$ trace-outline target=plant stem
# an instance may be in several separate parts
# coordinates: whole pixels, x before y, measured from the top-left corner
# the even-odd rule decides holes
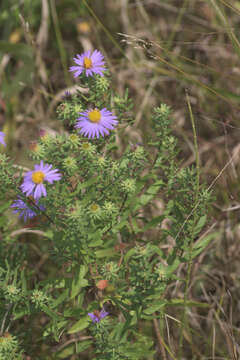
[[[50,0],[51,13],[52,15],[53,23],[56,35],[57,43],[59,49],[60,57],[64,73],[64,75],[65,81],[68,86],[70,86],[69,73],[68,75],[67,66],[67,59],[66,52],[63,45],[63,41],[60,29],[58,17],[57,13],[56,8],[55,0]]]

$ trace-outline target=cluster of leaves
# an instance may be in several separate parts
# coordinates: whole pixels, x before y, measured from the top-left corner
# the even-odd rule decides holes
[[[50,254],[56,270],[54,278],[46,278],[33,285],[31,271],[26,265],[24,271],[13,270],[23,267],[24,257],[11,257],[12,242],[10,232],[13,226],[11,218],[5,216],[4,225],[1,222],[3,254],[12,261],[5,263],[1,258],[2,269],[1,278],[2,285],[0,308],[2,316],[7,312],[1,331],[6,331],[16,321],[24,317],[34,326],[31,319],[43,312],[49,318],[42,334],[44,339],[52,339],[59,342],[63,333],[70,334],[81,332],[91,336],[86,340],[76,341],[76,345],[70,345],[57,353],[57,358],[62,358],[91,349],[98,360],[142,359],[151,358],[154,354],[152,338],[138,332],[140,324],[161,317],[168,305],[183,304],[183,299],[166,299],[164,295],[168,285],[176,280],[175,271],[181,262],[191,261],[207,246],[208,238],[196,241],[206,221],[206,211],[211,196],[203,187],[197,188],[195,168],[181,169],[176,159],[178,153],[176,140],[171,131],[170,108],[164,104],[155,109],[153,117],[154,138],[149,139],[145,144],[128,145],[120,159],[117,155],[116,135],[113,130],[107,138],[87,140],[76,133],[73,128],[80,111],[90,108],[112,107],[119,119],[119,134],[133,121],[129,115],[132,105],[127,93],[121,98],[110,89],[109,78],[97,76],[85,79],[88,95],[84,96],[79,92],[73,95],[67,94],[58,108],[58,116],[70,133],[66,131],[58,135],[43,134],[30,154],[34,160],[52,164],[63,174],[61,181],[47,187],[47,197],[40,199],[46,211],[39,211],[38,221],[33,224],[47,237],[47,250]],[[16,177],[16,168],[2,155],[0,161],[0,189],[8,198],[10,190],[27,202],[26,197],[20,192],[21,172]],[[109,312],[108,316],[96,323],[92,323],[88,313],[102,308]],[[163,204],[162,212],[154,215],[154,208],[159,198]],[[107,287],[101,290],[96,285],[99,279],[107,280]],[[163,249],[169,240],[173,244],[167,251]],[[23,344],[26,339],[22,334]],[[196,190],[198,195],[196,204]]]

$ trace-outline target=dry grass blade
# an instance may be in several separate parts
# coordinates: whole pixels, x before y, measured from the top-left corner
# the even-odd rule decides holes
[[[74,94],[78,92],[85,94],[87,94],[89,89],[81,87],[77,85],[73,85],[75,86],[68,87],[59,91],[54,97],[54,98],[49,105],[48,111],[47,114],[48,117],[52,117],[51,116],[56,107],[57,103],[61,101],[63,98],[66,92],[71,92],[69,93]]]
[[[222,321],[217,313],[218,312],[215,312],[215,316],[222,332],[223,334],[223,338],[225,339],[228,349],[230,355],[231,353],[231,358],[232,360],[236,360],[238,359],[237,356],[235,343],[235,339],[234,339],[227,323]]]
[[[168,55],[172,55],[172,53],[153,41],[149,40],[145,40],[134,36],[121,33],[117,34],[125,38],[121,41],[133,46],[138,49],[142,49],[145,53],[148,58],[159,62],[163,65],[165,65],[169,68],[175,72],[169,74],[174,78],[178,77],[188,82],[196,85],[201,87],[201,88],[206,90],[213,95],[214,95],[223,100],[227,103],[232,105],[239,109],[233,102],[212,87],[205,84],[201,81],[194,75],[188,73],[178,66],[165,59],[164,51]],[[154,48],[158,47],[163,51],[163,55],[161,57]],[[155,68],[155,71],[162,71],[162,69]]]
[[[33,230],[25,228],[21,229],[19,229],[15,231],[14,231],[9,235],[12,237],[17,236],[23,234],[34,234],[46,237],[46,235],[43,231],[37,230]]]
[[[48,33],[49,29],[49,12],[48,1],[46,0],[42,0],[42,12],[40,28],[39,27],[38,33],[36,37],[36,42],[40,50],[43,51],[47,44],[49,35]]]

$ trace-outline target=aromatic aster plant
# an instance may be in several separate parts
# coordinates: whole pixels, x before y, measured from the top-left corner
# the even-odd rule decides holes
[[[116,135],[127,138],[126,130],[135,120],[127,90],[122,98],[110,87],[110,76],[102,54],[96,50],[78,55],[74,58],[75,65],[69,69],[87,90],[87,95],[80,92],[66,95],[57,110],[58,119],[62,122],[63,131],[55,136],[43,132],[30,152],[33,162],[32,168],[26,171],[12,163],[6,154],[0,154],[0,184],[3,219],[0,224],[2,235],[0,246],[0,309],[2,321],[0,343],[1,359],[8,359],[5,350],[16,352],[22,359],[22,351],[37,359],[35,349],[41,338],[46,350],[46,359],[66,359],[75,354],[88,359],[106,360],[153,359],[156,353],[156,341],[152,334],[153,321],[160,319],[167,311],[169,305],[188,305],[187,299],[172,299],[170,288],[177,281],[176,270],[181,263],[192,262],[207,244],[206,239],[197,240],[206,222],[206,211],[210,195],[199,182],[199,175],[195,168],[180,169],[177,159],[178,151],[176,138],[172,135],[170,108],[163,103],[153,111],[152,130],[142,144],[128,144],[120,157],[117,152]],[[44,265],[46,270],[39,278],[29,259],[29,237],[23,238],[28,229],[18,231],[22,224],[12,217],[11,211],[19,216],[37,239],[37,244],[50,261]],[[43,326],[34,329],[42,314],[46,314]],[[35,335],[30,343],[27,328]],[[0,142],[4,144],[4,134],[0,131]],[[162,204],[160,211],[156,205],[160,199]],[[51,346],[55,348],[56,356],[51,354]],[[51,277],[46,269],[51,269]]]

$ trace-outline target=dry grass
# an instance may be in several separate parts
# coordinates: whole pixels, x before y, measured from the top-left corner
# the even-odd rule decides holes
[[[214,180],[213,189],[216,197],[210,217],[209,228],[214,224],[214,236],[208,248],[193,263],[188,298],[209,304],[206,308],[188,308],[181,359],[236,359],[240,357],[239,275],[240,271],[239,180],[240,89],[239,84],[239,49],[234,37],[238,35],[240,8],[237,1],[207,1],[121,0],[84,1],[82,6],[78,0],[67,1],[41,0],[38,7],[42,11],[31,25],[30,10],[20,9],[20,21],[13,20],[10,27],[3,22],[1,28],[5,30],[3,40],[14,45],[24,41],[32,50],[32,77],[29,82],[21,80],[20,86],[13,94],[8,92],[7,81],[16,81],[15,76],[24,67],[24,59],[16,55],[15,50],[10,54],[1,50],[0,77],[3,81],[0,96],[0,123],[8,134],[9,150],[17,163],[28,165],[26,150],[32,140],[37,140],[40,127],[62,132],[59,124],[55,119],[55,108],[65,90],[76,85],[67,70],[73,55],[88,49],[99,48],[104,54],[112,74],[114,87],[122,94],[128,87],[135,104],[133,113],[135,124],[118,143],[121,150],[124,146],[124,141],[144,141],[145,133],[149,131],[152,108],[162,102],[173,107],[174,131],[179,139],[184,167],[194,163],[195,159],[192,129],[186,99],[187,88],[197,128],[201,173],[201,180],[210,185]],[[180,325],[179,308],[168,308],[168,314],[159,322],[154,323],[156,342],[159,346],[159,358],[166,359],[179,358],[179,331]],[[175,288],[169,288],[166,296],[184,298],[183,282],[177,282]],[[186,266],[180,266],[177,276],[186,277]]]

